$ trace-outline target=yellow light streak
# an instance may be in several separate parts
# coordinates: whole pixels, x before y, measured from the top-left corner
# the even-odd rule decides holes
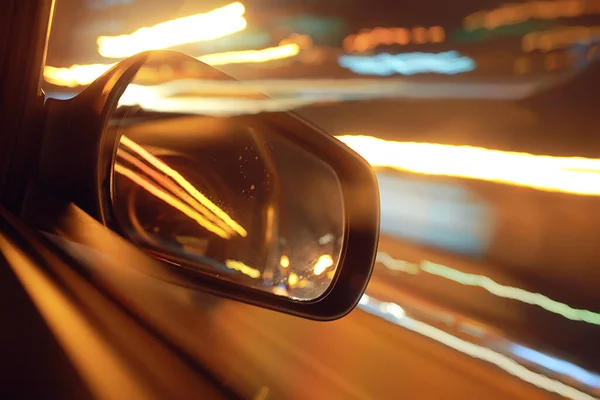
[[[154,167],[169,176],[175,181],[199,202],[213,213],[223,220],[226,224],[243,237],[247,237],[247,231],[238,223],[200,192],[178,172],[157,158],[146,150],[141,146],[125,136],[122,136],[120,143],[124,145],[136,153],[150,163]]]
[[[166,192],[162,190],[150,182],[140,176],[133,171],[119,164],[115,164],[114,169],[115,172],[123,175],[128,178],[151,194],[167,203],[195,221],[200,225],[209,231],[225,239],[229,239],[230,235],[222,229],[212,223],[199,213],[178,199]]]
[[[211,54],[195,57],[196,59],[212,66],[229,64],[252,63],[261,63],[293,57],[298,54],[300,49],[297,44],[285,44],[279,46],[256,50],[233,51],[229,52]],[[68,67],[64,67],[44,66],[44,79],[50,83],[59,86],[74,87],[88,85],[115,65],[117,63],[107,64],[75,65]]]
[[[245,8],[241,2],[236,2],[208,12],[175,19],[149,27],[140,28],[131,34],[115,36],[100,36],[97,40],[99,54],[108,58],[124,58],[148,50],[164,49],[185,44],[211,40],[244,30],[246,28],[247,22],[243,16]]]
[[[567,27],[560,27],[545,31],[533,32],[524,36],[522,40],[522,47],[524,51],[531,52],[536,50],[540,50],[544,52],[548,52],[555,49],[568,47],[574,43],[580,43],[593,42],[594,38],[600,36],[600,26],[569,26]]]
[[[315,275],[319,275],[323,273],[327,268],[331,267],[334,263],[333,259],[332,259],[331,255],[327,254],[323,254],[325,255],[321,255],[317,261],[314,266],[313,271]]]
[[[195,115],[226,116],[252,115],[258,113],[287,111],[315,103],[310,99],[241,99],[234,96],[235,102],[231,102],[231,98],[226,98],[222,101],[217,98],[205,97],[179,97],[157,98],[151,94],[147,97],[140,96],[143,90],[129,93],[126,98],[122,97],[119,102],[120,105],[127,105],[138,106],[147,111],[172,112]],[[128,90],[133,87],[129,85]]]
[[[115,65],[115,63],[111,64],[100,64],[80,65],[76,64],[70,67],[64,67],[45,66],[43,71],[44,79],[51,84],[59,86],[74,87],[88,85]]]
[[[300,50],[300,48],[297,44],[291,43],[273,47],[257,50],[234,51],[212,54],[196,57],[200,61],[213,66],[220,65],[247,63],[260,63],[292,57],[298,54]]]
[[[190,206],[217,225],[229,234],[234,234],[233,230],[219,218],[197,201],[189,196],[188,196],[186,191],[171,181],[157,170],[146,165],[140,160],[125,151],[122,147],[117,153],[118,156],[143,172],[172,193],[185,202]],[[158,160],[163,164],[162,160]]]
[[[346,52],[362,52],[374,49],[382,45],[389,45],[393,44],[406,45],[412,42],[416,44],[423,44],[428,42],[435,43],[442,43],[445,39],[445,29],[439,26],[433,26],[428,28],[422,27],[417,27],[410,30],[403,28],[385,28],[379,27],[347,36],[343,42],[343,47]]]
[[[343,142],[365,158],[374,167],[386,167],[421,174],[473,179],[532,188],[539,190],[584,195],[600,195],[600,159],[591,159],[579,157],[559,157],[493,150],[477,147],[422,143],[389,141],[369,136],[336,136]]]
[[[44,268],[40,266],[40,259],[31,259],[32,253],[21,251],[20,246],[10,241],[0,232],[0,254],[12,269],[48,328],[56,341],[82,380],[92,397],[97,398],[149,398],[157,396],[150,386],[137,379],[123,379],[131,370],[129,366],[123,362],[122,353],[116,350],[114,343],[98,330],[98,321],[86,309],[74,301],[74,293],[82,295],[85,290],[85,298],[97,305],[102,304],[106,307],[114,307],[95,288],[78,276],[64,264],[60,262],[52,265],[65,281],[59,281]],[[112,308],[111,321],[117,321],[118,326],[128,330],[137,328],[126,314]],[[147,343],[154,345],[149,336],[140,336]],[[70,289],[65,291],[65,283]]]
[[[259,270],[256,269],[251,267],[240,261],[232,260],[226,260],[225,265],[230,268],[240,272],[252,278],[259,278],[261,274]]]
[[[600,13],[600,7],[591,6],[591,2],[584,0],[553,0],[549,1],[531,1],[520,3],[507,3],[503,4],[498,8],[491,10],[481,10],[469,15],[463,19],[463,26],[468,30],[473,30],[481,28],[491,29],[495,29],[502,26],[526,22],[532,19],[549,20],[554,20],[560,18],[572,18],[585,15],[592,15]]]

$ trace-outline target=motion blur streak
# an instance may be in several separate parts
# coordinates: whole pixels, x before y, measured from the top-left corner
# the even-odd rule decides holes
[[[536,305],[548,311],[562,316],[568,319],[572,320],[585,322],[596,325],[600,325],[600,314],[592,311],[572,308],[568,305],[549,298],[539,293],[533,293],[523,289],[500,284],[485,276],[467,273],[442,265],[427,261],[422,261],[419,265],[405,261],[395,259],[387,253],[379,252],[377,255],[377,262],[381,263],[387,268],[395,271],[399,271],[416,274],[419,270],[434,275],[468,286],[478,286],[499,297],[515,300],[532,305]]]
[[[113,64],[104,64],[76,65],[66,68],[62,68],[50,66],[45,66],[43,71],[44,79],[51,84],[59,86],[73,87],[87,85],[103,74],[116,64]]]
[[[517,344],[512,344],[512,352],[519,357],[543,366],[547,368],[569,376],[591,387],[600,388],[600,376],[584,369],[576,365],[566,361],[552,357],[537,351]]]
[[[594,6],[595,0],[560,0],[542,1],[538,0],[519,3],[504,3],[498,8],[486,11],[478,11],[464,18],[464,24],[465,28],[472,30],[480,28],[485,28],[489,30],[502,26],[520,23],[533,19],[544,20],[554,20],[560,18],[565,18],[596,14],[600,13],[600,8]]]
[[[488,277],[484,276],[466,273],[441,265],[426,261],[422,263],[421,268],[423,271],[452,280],[461,284],[471,286],[478,286],[497,296],[505,298],[514,299],[529,304],[538,306],[548,311],[561,315],[567,319],[586,322],[591,324],[600,325],[600,314],[587,310],[575,309],[563,303],[558,302],[538,293],[532,293],[520,288],[505,286],[497,283]]]
[[[115,164],[114,168],[115,172],[123,175],[131,180],[150,193],[178,210],[195,221],[200,225],[209,231],[214,233],[223,238],[227,239],[231,236],[226,232],[206,219],[198,212],[168,193],[163,191],[131,170],[119,164]]]
[[[228,225],[205,207],[186,193],[184,189],[182,189],[159,171],[148,166],[134,156],[124,151],[117,152],[117,156],[136,168],[142,172],[143,172],[144,176],[151,178],[165,189],[171,192],[205,217],[225,231],[230,235],[235,233]]]
[[[458,146],[439,144],[390,141],[368,136],[343,135],[336,137],[361,155],[374,167],[387,167],[399,170],[430,175],[446,176],[480,180],[532,188],[545,191],[600,196],[600,160],[577,157],[558,157],[535,155],[524,153],[508,152],[468,146]]]
[[[148,50],[164,49],[184,44],[211,40],[244,30],[248,24],[243,16],[245,9],[243,4],[236,2],[209,12],[180,18],[158,24],[154,26],[141,28],[131,34],[116,36],[100,36],[97,40],[99,54],[108,58],[124,58]]]
[[[214,66],[219,65],[249,63],[261,63],[288,58],[295,56],[299,53],[300,49],[298,45],[292,43],[263,49],[255,50],[234,51],[204,55],[195,58],[207,64]],[[59,86],[74,87],[88,85],[115,65],[116,63],[110,64],[72,65],[74,66],[64,68],[49,66],[44,66],[44,79],[51,84]]]
[[[201,193],[178,172],[151,154],[138,144],[126,137],[122,135],[120,142],[143,158],[156,168],[174,180],[199,202],[220,218],[235,231],[243,237],[247,237],[247,231],[227,214]]]
[[[546,52],[560,48],[568,47],[575,43],[580,43],[593,42],[596,37],[600,36],[600,26],[575,26],[561,27],[563,26],[544,31],[533,32],[524,36],[522,40],[522,47],[524,51],[533,52],[531,51],[539,50]]]
[[[276,112],[287,111],[314,103],[313,98],[263,99],[250,99],[235,97],[223,97],[201,96],[206,91],[195,93],[196,97],[175,96],[171,97],[158,95],[160,88],[156,91],[156,87],[150,88],[138,85],[129,85],[123,95],[119,100],[119,105],[139,106],[148,111],[187,113],[195,115],[230,116],[241,115],[251,115],[266,112]],[[182,88],[188,81],[188,92],[193,89],[193,80],[177,81]],[[176,85],[166,84],[172,89]]]
[[[471,343],[441,330],[430,325],[406,316],[399,305],[380,301],[364,294],[359,304],[360,309],[379,317],[441,343],[470,356],[493,364],[507,372],[523,380],[550,392],[556,393],[567,398],[578,400],[593,400],[593,397],[568,385],[532,371],[510,358],[491,349]]]
[[[329,254],[325,254],[320,256],[315,265],[313,270],[315,275],[319,275],[323,273],[327,268],[331,267],[334,263],[332,258]]]
[[[106,336],[101,335],[90,322],[91,315],[84,315],[80,308],[75,307],[73,300],[67,296],[64,286],[60,286],[48,277],[47,272],[31,262],[27,255],[16,250],[4,236],[0,233],[0,254],[6,258],[14,272],[57,339],[61,347],[74,364],[76,372],[80,374],[89,387],[94,398],[102,399],[117,398],[152,398],[156,395],[149,386],[136,379],[123,379],[129,372],[124,369],[122,354],[118,353],[112,345],[106,341]],[[85,351],[80,350],[85,347]]]
[[[286,44],[284,45],[258,50],[235,51],[213,54],[197,57],[198,60],[213,66],[220,65],[246,63],[259,63],[292,57],[298,54],[300,49],[297,44]]]
[[[412,29],[412,36],[410,30],[405,28],[387,28],[379,27],[347,36],[343,41],[345,52],[363,52],[374,49],[382,45],[390,45],[395,44],[402,45],[406,45],[410,43],[412,38],[414,42],[419,41],[419,32],[422,32],[423,43],[429,42],[434,43],[442,43],[445,39],[445,29],[439,26],[434,26],[429,28],[419,27]]]
[[[381,263],[387,268],[394,271],[399,271],[411,274],[417,274],[419,271],[418,264],[412,263],[402,260],[396,259],[391,256],[387,253],[383,252],[378,252],[376,257],[376,261]]]
[[[225,262],[226,266],[230,268],[240,272],[252,278],[256,278],[260,277],[261,273],[258,270],[246,265],[246,264],[240,261],[232,260],[226,260]]]
[[[372,56],[352,56],[346,55],[340,56],[338,62],[340,66],[359,74],[386,76],[395,74],[408,75],[423,73],[434,73],[452,75],[472,71],[476,69],[476,64],[470,57],[462,56],[456,51],[448,51],[441,53],[406,53],[396,54],[382,53]]]

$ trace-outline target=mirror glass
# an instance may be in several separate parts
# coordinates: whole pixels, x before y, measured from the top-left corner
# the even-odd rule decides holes
[[[344,227],[344,207],[340,183],[334,170],[292,138],[312,132],[292,132],[269,121],[268,110],[273,108],[273,101],[195,59],[176,53],[165,52],[146,61],[122,96],[107,129],[117,130],[120,139],[113,169],[111,194],[114,218],[121,233],[153,256],[177,268],[211,275],[243,285],[298,300],[311,300],[323,295],[334,279],[343,243]]]

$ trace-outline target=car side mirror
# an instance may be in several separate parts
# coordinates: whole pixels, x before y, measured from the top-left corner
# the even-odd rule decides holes
[[[165,270],[184,279],[187,285],[240,301],[312,319],[329,320],[343,316],[356,306],[368,283],[374,263],[379,231],[379,205],[377,181],[368,163],[341,142],[288,112],[272,111],[274,101],[196,59],[171,51],[144,52],[119,63],[71,100],[48,99],[45,132],[36,179],[162,263]]]

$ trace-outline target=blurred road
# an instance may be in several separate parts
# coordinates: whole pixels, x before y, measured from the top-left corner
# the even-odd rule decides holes
[[[537,312],[531,306],[493,296],[479,288],[471,289],[431,274],[419,273],[412,275],[379,263],[367,292],[369,296],[393,303],[380,308],[397,319],[392,321],[361,305],[370,314],[358,308],[345,318],[329,323],[309,321],[222,299],[177,286],[167,285],[133,269],[123,268],[123,261],[93,257],[88,259],[101,280],[107,280],[129,308],[148,321],[173,342],[211,370],[224,382],[245,398],[258,399],[301,399],[314,398],[341,399],[451,398],[532,399],[553,398],[550,394],[524,381],[532,381],[576,399],[592,399],[582,392],[552,379],[558,377],[556,371],[544,371],[549,378],[540,374],[540,366],[513,357],[504,327],[520,324],[534,333],[543,328],[528,320]],[[439,257],[416,246],[403,244],[395,239],[382,238],[381,250],[397,257],[399,253],[411,260],[428,259],[449,264],[458,257]],[[566,368],[572,377],[583,375],[576,366]],[[598,376],[585,373],[588,382],[598,386]],[[495,326],[487,325],[486,320],[500,322]],[[564,333],[564,325],[552,326]],[[546,368],[558,364],[553,360]],[[555,315],[553,321],[563,318]],[[463,269],[464,264],[454,265]]]
[[[340,399],[358,398],[362,399],[437,398],[541,399],[551,397],[531,385],[516,379],[495,367],[469,357],[360,310],[356,310],[344,319],[329,323],[312,322],[226,301],[210,316],[211,343],[206,345],[213,349],[206,361],[212,368],[228,371],[229,379],[237,387],[242,382],[247,394],[262,387],[268,387],[269,399],[302,399],[315,398]]]
[[[308,321],[229,301],[212,300],[208,295],[194,296],[194,302],[207,312],[190,314],[186,334],[174,332],[182,343],[213,370],[217,371],[248,397],[254,396],[253,392],[264,394],[268,390],[269,396],[256,398],[291,399],[321,398],[336,399],[456,398],[527,399],[553,398],[549,393],[538,389],[523,380],[534,380],[539,367],[527,362],[520,362],[530,371],[512,364],[502,353],[508,353],[507,332],[502,328],[513,328],[513,333],[536,335],[542,328],[530,319],[538,312],[531,306],[493,296],[484,291],[445,283],[442,278],[421,273],[418,277],[400,272],[393,273],[379,263],[367,292],[370,296],[399,304],[406,313],[399,316],[401,326],[359,309],[340,320],[328,323]],[[381,249],[406,255],[410,259],[431,258],[431,253],[383,237]],[[583,324],[567,321],[553,326],[563,337],[578,333],[571,324]],[[572,398],[591,398],[578,391]],[[542,346],[547,344],[533,339],[532,345]],[[571,389],[554,381],[564,390],[563,395]],[[549,372],[548,377],[556,377],[557,373]],[[502,370],[499,366],[508,370],[517,378]],[[474,358],[483,358],[490,362],[484,362]],[[563,318],[555,315],[554,322]],[[486,319],[496,325],[485,324]]]
[[[447,327],[453,332],[466,333],[470,340],[477,342],[482,339],[485,347],[494,347],[497,340],[510,340],[565,359],[597,372],[599,363],[598,356],[589,350],[600,330],[600,316],[595,302],[571,302],[558,293],[538,289],[529,285],[503,265],[481,260],[465,258],[383,236],[380,241],[378,262],[367,293],[380,300],[393,302],[402,306],[407,313],[422,321]],[[600,376],[594,379],[595,385],[600,386]]]
[[[368,291],[369,295],[396,302],[396,307],[386,307],[388,313],[397,316],[396,321],[384,319],[357,309],[345,318],[329,323],[309,321],[222,299],[181,287],[166,284],[134,269],[122,267],[138,261],[129,259],[127,253],[123,252],[123,260],[98,257],[87,248],[70,242],[68,246],[74,256],[89,264],[96,278],[112,287],[111,291],[135,313],[146,320],[173,343],[213,371],[219,379],[248,399],[305,399],[309,398],[350,399],[443,398],[538,399],[553,398],[550,394],[522,380],[530,380],[575,399],[592,399],[585,394],[555,380],[557,373],[547,373],[550,379],[535,372],[529,363],[517,363],[502,354],[502,329],[485,332],[486,325],[452,312],[452,319],[438,317],[448,312],[449,304],[437,303],[406,290],[412,284],[403,285],[401,272],[395,277],[380,263]],[[486,301],[487,294],[460,288],[453,292],[459,302],[477,304],[485,314],[497,307],[500,314],[510,314],[520,306],[504,309],[496,299]],[[449,259],[435,258],[414,246],[404,246],[396,240],[388,241],[384,237],[381,249],[391,253],[398,251],[412,259],[427,257],[433,261],[449,263]],[[115,246],[114,240],[124,242],[114,234],[109,241],[105,230],[102,237],[86,236],[102,246]],[[444,295],[445,285],[435,281],[439,277],[416,274]],[[426,290],[423,294],[428,297],[434,293]],[[405,308],[406,314],[402,313],[398,304]]]

